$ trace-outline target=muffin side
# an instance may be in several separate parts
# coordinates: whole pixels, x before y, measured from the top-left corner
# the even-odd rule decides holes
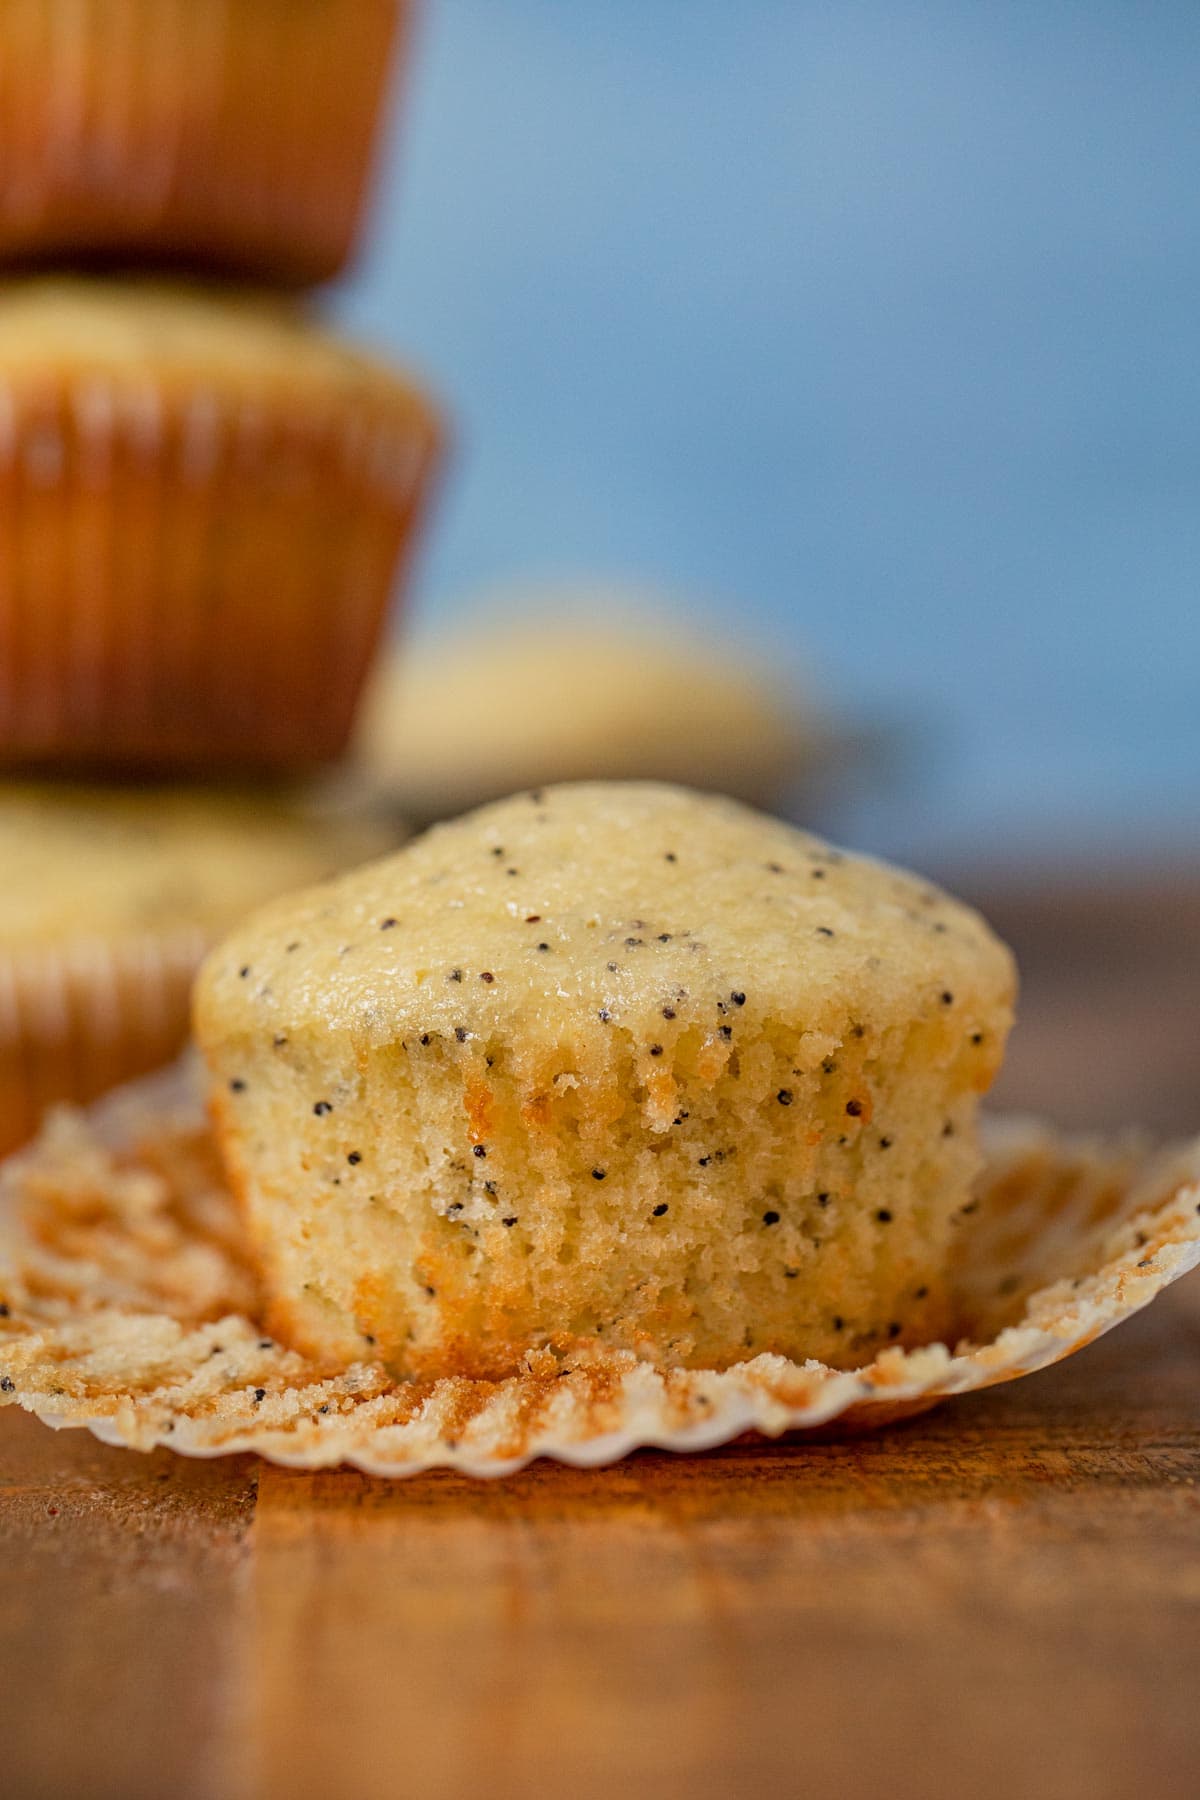
[[[566,1358],[601,1343],[671,1366],[720,1366],[766,1350],[853,1367],[883,1341],[926,1342],[952,1327],[947,1258],[979,1159],[973,1130],[977,1101],[998,1067],[1011,1015],[1012,959],[975,915],[924,885],[728,803],[651,785],[585,785],[516,798],[431,833],[402,854],[260,913],[209,959],[197,988],[197,1034],[211,1071],[213,1114],[266,1276],[274,1329],[309,1352],[343,1361],[371,1350],[399,1373],[505,1374],[544,1349]]]
[[[17,786],[0,790],[0,862],[8,876],[0,896],[0,1154],[30,1137],[47,1105],[64,1100],[86,1102],[118,1083],[155,1068],[177,1054],[186,1038],[192,981],[204,954],[243,912],[281,891],[319,878],[395,841],[367,812],[338,818],[323,816],[298,799]]]
[[[0,19],[0,253],[6,261],[97,258],[190,263],[288,283],[323,281],[345,266],[358,237],[393,45],[406,35],[409,0],[262,0],[231,6],[224,0],[122,0],[82,7],[69,0],[6,0]]]
[[[294,771],[329,762],[343,750],[395,582],[411,549],[440,450],[441,428],[430,402],[397,371],[338,343],[279,309],[149,284],[35,282],[10,289],[0,301],[0,760],[11,766]]]

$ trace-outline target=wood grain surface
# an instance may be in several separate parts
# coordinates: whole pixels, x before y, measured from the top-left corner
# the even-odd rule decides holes
[[[0,1665],[3,1671],[0,1796],[12,1800],[81,1795],[98,1800],[325,1800],[329,1797],[618,1796],[972,1797],[1119,1800],[1200,1792],[1200,1282],[1193,1276],[1133,1322],[1061,1368],[961,1402],[874,1438],[741,1443],[697,1459],[645,1453],[600,1473],[544,1465],[490,1486],[443,1473],[392,1485],[347,1472],[304,1477],[241,1458],[209,1463],[107,1450],[79,1432],[54,1434],[11,1409],[0,1415]],[[1087,1124],[1144,1113],[1161,1126],[1200,1130],[1198,884],[1175,918],[1175,956],[1134,898],[1079,895],[1076,929],[1064,932],[1062,909],[999,896],[1027,968],[1026,1024],[1015,1042],[1009,1093]],[[1187,1008],[1193,1028],[1162,1027]]]

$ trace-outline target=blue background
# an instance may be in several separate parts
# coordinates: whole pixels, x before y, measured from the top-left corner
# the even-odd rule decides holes
[[[458,431],[456,466],[417,580],[418,623],[447,615],[486,580],[605,575],[666,586],[795,667],[849,717],[919,721],[924,748],[904,780],[853,817],[859,842],[918,860],[1192,848],[1200,825],[1200,208],[1200,6],[1153,3],[803,4],[796,0],[432,0],[386,150],[372,241],[335,304],[342,318],[423,368],[449,403]]]

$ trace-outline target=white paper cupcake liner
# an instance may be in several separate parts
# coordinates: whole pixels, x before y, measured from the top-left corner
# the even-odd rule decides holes
[[[0,1176],[0,1402],[18,1403],[53,1427],[85,1426],[106,1443],[204,1456],[251,1451],[285,1466],[312,1469],[347,1463],[376,1476],[403,1476],[442,1466],[480,1477],[511,1473],[539,1456],[587,1467],[609,1463],[642,1446],[699,1452],[752,1430],[770,1436],[837,1425],[871,1428],[923,1410],[939,1401],[1047,1368],[1132,1315],[1200,1261],[1200,1141],[1153,1154],[1141,1146],[1067,1142],[1036,1126],[999,1127],[959,1251],[964,1337],[955,1347],[890,1348],[851,1373],[765,1354],[722,1371],[659,1371],[628,1356],[601,1352],[563,1368],[549,1354],[507,1381],[396,1382],[376,1363],[324,1369],[271,1341],[257,1321],[255,1281],[189,1068],[126,1088],[86,1114],[64,1112]]]

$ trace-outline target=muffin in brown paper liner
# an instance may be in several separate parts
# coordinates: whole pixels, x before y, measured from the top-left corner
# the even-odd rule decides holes
[[[441,441],[436,413],[418,389],[399,373],[306,324],[291,310],[241,298],[141,283],[31,281],[0,289],[0,761],[10,766],[295,771],[330,762],[343,750],[389,600],[413,540]]]
[[[248,1451],[299,1469],[348,1463],[376,1475],[402,1476],[441,1466],[478,1476],[509,1474],[540,1455],[579,1465],[608,1464],[640,1446],[701,1451],[751,1430],[770,1436],[843,1422],[865,1428],[919,1412],[945,1398],[1019,1377],[1060,1361],[1141,1308],[1200,1261],[1200,1142],[1151,1153],[1144,1146],[1063,1141],[1036,1125],[999,1129],[959,1242],[960,1340],[906,1350],[891,1346],[854,1371],[763,1354],[723,1370],[665,1370],[602,1350],[561,1363],[546,1354],[509,1379],[396,1382],[376,1362],[324,1367],[276,1344],[259,1325],[255,1276],[199,1100],[195,1072],[184,1066],[111,1097],[89,1115],[62,1112],[0,1178],[0,1401],[19,1404],[52,1426],[85,1426],[107,1443],[205,1456]]]
[[[176,1056],[187,1034],[192,978],[207,949],[247,909],[297,883],[311,882],[397,842],[397,830],[376,820],[367,804],[342,797],[340,814],[301,794],[216,794],[207,791],[60,787],[26,784],[0,788],[0,864],[6,875],[0,898],[0,1154],[29,1139],[47,1105],[66,1099],[85,1101]]]
[[[188,263],[290,284],[320,281],[337,273],[350,257],[360,231],[393,45],[405,35],[410,0],[90,0],[6,0],[0,11],[0,257],[6,261],[106,259]]]

